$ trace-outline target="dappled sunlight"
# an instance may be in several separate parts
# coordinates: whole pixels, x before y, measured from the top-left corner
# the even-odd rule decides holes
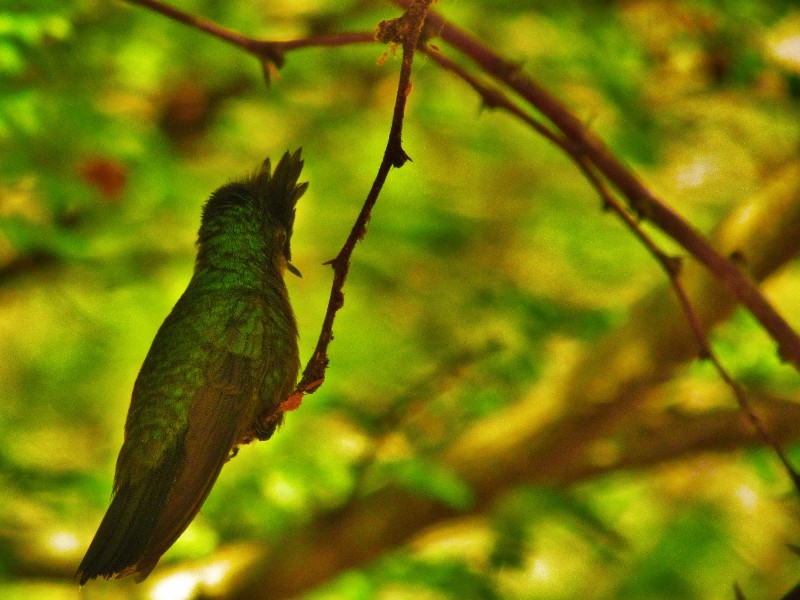
[[[695,157],[692,162],[684,166],[676,175],[677,189],[694,188],[701,186],[710,175],[714,175],[718,170],[718,164],[712,159],[700,157]]]
[[[757,492],[750,487],[745,485],[741,485],[735,490],[735,494],[741,503],[743,508],[748,512],[754,512],[758,505],[759,500]]]
[[[50,546],[54,551],[71,555],[74,555],[81,543],[77,536],[74,533],[63,531],[52,533],[48,541]]]
[[[552,577],[552,568],[546,559],[542,558],[535,558],[532,563],[529,572],[530,577],[532,581],[537,582],[537,581],[546,582]]]
[[[157,584],[152,587],[149,596],[152,600],[187,600],[197,597],[199,593],[206,594],[213,594],[225,577],[231,566],[230,561],[222,560],[212,564],[192,569],[186,569],[160,579]]]
[[[786,68],[791,70],[796,73],[800,73],[800,15],[795,11],[777,24],[768,34],[767,37],[769,44],[768,48],[774,59]]]

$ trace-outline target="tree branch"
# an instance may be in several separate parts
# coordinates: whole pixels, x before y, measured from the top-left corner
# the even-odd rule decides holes
[[[760,441],[750,430],[741,427],[741,416],[737,410],[720,410],[701,415],[670,414],[656,427],[644,429],[625,428],[634,432],[623,440],[620,451],[613,463],[599,464],[587,458],[570,463],[559,463],[561,469],[542,471],[524,456],[506,455],[503,461],[497,461],[494,453],[480,453],[460,458],[479,462],[500,473],[504,485],[496,486],[481,480],[467,479],[475,494],[475,503],[469,511],[462,512],[437,501],[394,486],[359,499],[344,509],[318,518],[290,538],[278,541],[232,583],[231,599],[277,600],[297,597],[349,569],[363,566],[391,549],[403,545],[425,529],[444,520],[482,513],[511,488],[521,485],[567,485],[623,469],[640,469],[706,452],[727,452],[733,449],[758,445]],[[796,439],[800,424],[800,406],[792,402],[773,399],[761,404],[758,409],[775,425],[777,438],[784,442]],[[447,466],[462,477],[469,471],[464,463],[448,461]],[[636,413],[632,413],[631,421],[641,417]],[[583,446],[582,440],[574,439],[575,444]]]
[[[402,45],[403,56],[389,137],[382,161],[371,189],[345,243],[336,257],[329,262],[334,269],[334,278],[328,305],[317,345],[304,370],[301,380],[296,389],[296,394],[313,393],[323,381],[328,363],[327,349],[333,337],[333,325],[336,314],[344,302],[343,288],[349,269],[351,256],[357,242],[365,236],[370,215],[392,166],[400,168],[409,158],[402,147],[402,128],[407,98],[411,89],[411,71],[418,40],[431,0],[416,0],[400,18],[380,23],[377,38],[385,43],[397,43]]]
[[[219,39],[237,47],[258,58],[260,62],[273,64],[279,68],[284,64],[284,53],[291,50],[315,47],[331,47],[364,43],[375,43],[375,32],[347,32],[328,34],[293,40],[279,41],[256,40],[224,27],[212,21],[185,12],[179,9],[163,3],[157,0],[126,0],[130,3],[142,6],[176,21],[209,34]]]
[[[465,31],[451,24],[435,11],[431,11],[426,22],[446,42],[470,58],[487,73],[517,93],[551,121],[625,197],[636,214],[652,222],[703,264],[725,288],[752,313],[778,344],[779,355],[800,370],[800,337],[766,299],[742,270],[732,261],[719,254],[697,230],[665,204],[638,179],[589,129],[549,92],[522,73],[519,66],[495,53]],[[410,0],[391,0],[398,6],[407,6]]]
[[[724,367],[710,344],[704,327],[680,279],[681,259],[666,255],[643,229],[637,219],[624,208],[596,174],[580,150],[568,140],[557,135],[544,125],[534,119],[508,98],[503,92],[485,84],[438,51],[425,48],[429,56],[443,67],[464,79],[483,99],[486,105],[493,108],[501,108],[527,123],[534,129],[568,154],[595,188],[602,199],[605,208],[614,211],[661,266],[667,275],[697,342],[701,357],[710,361],[723,381],[731,390],[741,409],[765,444],[773,449],[796,488],[800,492],[800,477],[783,450],[763,424],[751,406],[743,389],[730,375]]]
[[[556,382],[549,383],[561,392],[553,404],[563,408],[546,423],[541,423],[540,396],[531,396],[499,414],[477,423],[443,454],[440,462],[473,487],[476,499],[473,512],[482,510],[506,491],[519,484],[566,485],[618,469],[647,467],[706,451],[726,451],[760,443],[750,427],[745,427],[739,410],[716,410],[700,415],[669,411],[660,413],[658,424],[651,427],[638,406],[660,382],[668,380],[679,366],[696,358],[697,346],[665,285],[633,307],[631,322],[609,334]],[[271,546],[236,585],[235,598],[287,598],[311,589],[349,568],[358,567],[403,544],[426,528],[444,519],[465,515],[436,501],[393,486],[357,500],[333,513],[316,517],[305,528]],[[716,230],[715,243],[723,249],[740,248],[750,256],[755,279],[767,278],[800,250],[800,203],[797,194],[800,184],[800,165],[793,165],[775,177],[769,186],[737,207]],[[735,306],[733,299],[719,293],[705,269],[688,263],[682,272],[683,284],[696,300],[700,318],[707,329],[728,316]],[[800,426],[800,411],[796,403],[766,398],[756,403],[760,415],[780,444],[796,440]],[[612,439],[618,452],[611,461],[600,463],[592,459],[592,447]]]

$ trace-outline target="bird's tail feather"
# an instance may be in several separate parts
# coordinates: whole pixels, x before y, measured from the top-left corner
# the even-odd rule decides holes
[[[110,506],[76,573],[81,585],[93,578],[119,576],[126,574],[132,569],[149,544],[177,473],[180,457],[174,456],[164,461],[150,476],[150,485],[133,485],[122,483],[115,492]]]

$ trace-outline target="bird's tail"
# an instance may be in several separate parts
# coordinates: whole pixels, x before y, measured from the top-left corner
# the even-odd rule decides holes
[[[180,457],[175,456],[166,460],[152,473],[147,485],[123,483],[116,489],[111,503],[86,554],[77,570],[76,576],[82,586],[91,578],[102,577],[123,576],[139,570],[135,566],[148,546],[160,517],[163,512],[171,486],[177,474]]]

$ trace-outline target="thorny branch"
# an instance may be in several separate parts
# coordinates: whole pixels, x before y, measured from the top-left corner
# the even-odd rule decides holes
[[[648,251],[662,267],[667,275],[698,344],[701,358],[709,360],[723,381],[731,390],[739,406],[759,436],[776,454],[786,470],[796,489],[800,492],[800,476],[777,441],[764,426],[743,389],[729,374],[713,350],[702,322],[695,310],[680,278],[681,262],[679,258],[669,256],[663,252],[643,229],[638,221],[616,198],[596,173],[581,151],[568,140],[559,136],[546,126],[533,118],[498,89],[485,84],[437,50],[425,48],[426,53],[441,66],[459,76],[475,90],[488,108],[501,108],[516,116],[560,148],[573,160],[596,190],[602,199],[604,208],[613,211],[642,243]]]
[[[780,356],[800,370],[800,337],[766,299],[742,270],[732,261],[720,255],[702,234],[664,203],[651,191],[574,115],[559,101],[546,90],[524,74],[519,65],[498,55],[469,34],[448,22],[438,13],[431,11],[426,22],[443,40],[474,61],[488,74],[510,88],[550,120],[586,157],[627,199],[630,206],[639,217],[649,220],[678,243],[704,265],[729,292],[752,313],[777,343]],[[392,0],[395,4],[406,7],[409,0]]]
[[[410,73],[414,55],[431,0],[427,1],[417,0],[409,4],[403,16],[380,23],[376,32],[346,32],[314,36],[306,38],[286,41],[256,40],[224,27],[212,21],[190,14],[156,0],[127,0],[131,3],[143,6],[177,21],[205,32],[221,40],[231,44],[253,55],[262,62],[280,68],[284,63],[284,53],[290,50],[313,47],[328,47],[377,42],[400,45],[403,50],[403,59],[394,112],[387,150],[392,166],[400,167],[409,159],[401,147],[401,131],[406,99],[411,90]],[[365,221],[358,229],[364,229]]]
[[[401,17],[380,23],[378,32],[345,32],[286,41],[267,41],[253,39],[155,0],[127,0],[210,34],[255,56],[266,66],[282,67],[286,51],[303,48],[378,42],[401,45],[403,57],[390,133],[384,156],[372,187],[348,237],[338,255],[329,262],[335,271],[328,307],[317,346],[293,395],[270,419],[279,419],[283,410],[295,409],[304,393],[312,393],[321,385],[328,362],[327,349],[333,337],[333,322],[344,301],[343,289],[355,245],[365,234],[371,211],[392,166],[401,167],[409,158],[402,147],[401,136],[406,100],[411,88],[410,74],[414,55],[424,24],[446,42],[478,64],[483,71],[517,93],[551,122],[558,132],[534,118],[496,88],[486,85],[464,68],[431,46],[419,47],[436,62],[468,83],[481,97],[487,107],[503,109],[520,119],[563,150],[578,166],[603,199],[604,207],[613,210],[640,240],[665,270],[699,345],[701,356],[711,361],[723,380],[733,392],[740,407],[762,439],[772,447],[792,478],[796,488],[800,489],[800,478],[777,443],[763,426],[741,388],[729,375],[712,350],[703,326],[680,281],[680,261],[663,253],[643,230],[636,218],[619,203],[600,177],[605,178],[619,190],[638,217],[651,221],[697,259],[754,315],[777,342],[782,358],[800,368],[800,338],[768,302],[753,283],[734,262],[720,255],[703,236],[651,192],[631,171],[627,169],[589,129],[551,94],[522,73],[518,65],[496,54],[466,32],[449,23],[428,8],[433,0],[391,0],[407,10]]]
[[[775,438],[764,426],[760,418],[748,399],[744,389],[729,374],[713,350],[702,322],[695,310],[680,277],[681,259],[669,256],[662,251],[636,220],[599,181],[590,177],[604,200],[604,205],[618,214],[623,221],[659,263],[667,275],[683,312],[688,320],[694,336],[699,345],[700,357],[711,362],[720,377],[731,390],[739,406],[761,439],[775,452],[788,474],[796,490],[800,493],[800,476]]]
[[[277,69],[284,65],[284,53],[290,50],[315,47],[331,47],[364,43],[375,43],[375,32],[346,32],[308,37],[301,39],[282,41],[270,41],[254,39],[224,27],[212,21],[185,12],[156,0],[127,0],[129,3],[139,5],[159,13],[169,18],[205,32],[219,39],[237,47],[258,58],[265,67],[273,64]]]
[[[312,393],[321,385],[328,362],[327,349],[333,337],[333,324],[337,311],[342,307],[344,300],[343,288],[349,269],[351,256],[357,242],[364,237],[370,216],[391,167],[400,168],[409,158],[402,147],[402,129],[406,103],[411,87],[411,69],[418,40],[431,0],[417,0],[400,18],[380,23],[377,34],[379,41],[402,45],[403,56],[390,132],[384,155],[373,184],[347,239],[337,256],[329,262],[334,270],[334,277],[328,306],[317,345],[298,385],[295,394]]]

